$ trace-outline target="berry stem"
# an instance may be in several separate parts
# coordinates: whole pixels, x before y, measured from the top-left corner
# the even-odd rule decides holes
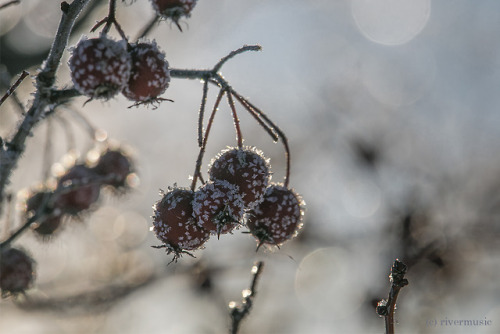
[[[107,35],[112,25],[113,26],[114,25],[116,29],[122,38],[122,39],[127,40],[127,38],[123,30],[118,22],[117,23],[116,16],[116,0],[110,0],[109,3],[109,7],[108,16],[103,19],[95,24],[91,31],[92,32],[96,31],[101,25],[106,24],[101,32],[102,35]]]
[[[203,86],[203,92],[200,109],[199,111],[198,128],[198,146],[201,147],[203,143],[203,122],[206,104],[207,100],[208,88],[208,80],[205,80]]]
[[[244,46],[238,49],[231,52],[220,60],[213,68],[212,70],[214,73],[218,73],[223,65],[229,60],[235,56],[239,54],[243,53],[247,51],[261,51],[262,47],[259,45],[244,45]]]
[[[21,83],[29,74],[27,71],[23,71],[20,76],[12,86],[11,86],[0,100],[0,105],[2,105],[5,100],[11,95],[13,94],[13,93]]]
[[[217,110],[225,91],[224,89],[221,89],[218,95],[213,108],[212,112],[208,121],[204,136],[202,145],[200,149],[196,163],[196,165],[191,186],[191,191],[195,191],[197,180],[199,176],[201,179],[201,168],[203,157],[206,147],[209,133]]]
[[[156,26],[161,17],[160,15],[156,15],[143,29],[138,35],[136,38],[136,40],[138,40],[144,37],[150,33],[152,29]]]
[[[284,186],[288,187],[289,183],[290,171],[291,160],[290,155],[290,151],[287,138],[283,131],[273,122],[269,119],[267,115],[258,108],[232,89],[231,88],[231,92],[237,100],[241,103],[244,108],[248,111],[255,117],[259,117],[263,121],[267,123],[271,130],[277,134],[281,140],[284,146],[286,159],[286,172],[284,182]],[[271,135],[271,131],[266,127],[265,128]],[[262,121],[258,123],[262,125]],[[272,134],[271,137],[276,138]]]
[[[241,132],[239,119],[237,115],[236,109],[232,95],[229,91],[227,95],[228,103],[232,111],[232,114],[235,128],[236,132],[238,148],[242,148],[243,146],[243,137]]]

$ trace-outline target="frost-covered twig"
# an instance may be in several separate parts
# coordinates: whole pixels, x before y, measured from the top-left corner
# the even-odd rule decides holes
[[[231,325],[230,334],[237,334],[242,320],[248,315],[251,309],[253,304],[253,300],[256,294],[256,288],[257,282],[262,272],[264,264],[261,260],[252,267],[253,279],[250,288],[242,291],[243,298],[242,305],[238,305],[234,302],[229,303],[230,311],[231,321]]]
[[[396,259],[391,269],[390,279],[391,283],[391,289],[387,300],[381,300],[376,307],[376,311],[379,316],[385,317],[386,334],[394,334],[394,313],[396,305],[396,301],[399,293],[402,287],[408,285],[408,280],[404,278],[407,270],[407,266],[402,262]]]
[[[66,5],[56,34],[48,56],[42,65],[39,74],[36,76],[35,83],[36,90],[32,104],[30,108],[11,139],[5,142],[5,147],[0,147],[0,214],[3,207],[3,200],[5,192],[5,188],[12,172],[16,166],[19,159],[24,151],[27,138],[31,135],[33,129],[43,117],[47,109],[51,103],[51,97],[52,87],[55,82],[55,76],[63,54],[67,46],[69,37],[76,19],[83,9],[91,0],[75,0],[70,4],[65,3]]]

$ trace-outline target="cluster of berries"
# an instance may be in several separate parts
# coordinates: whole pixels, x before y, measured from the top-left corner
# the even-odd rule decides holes
[[[71,73],[71,77],[75,87],[80,93],[93,99],[109,99],[121,92],[126,98],[137,103],[146,103],[154,101],[167,90],[170,80],[169,65],[164,53],[160,50],[155,42],[144,41],[131,44],[124,39],[120,41],[116,41],[106,36],[106,33],[97,38],[88,39],[85,35],[72,50],[72,54],[68,62]],[[196,0],[152,0],[152,6],[160,17],[171,20],[180,28],[179,21],[180,17],[189,17],[192,10],[196,4]]]
[[[69,60],[69,64],[72,79],[76,89],[82,94],[91,98],[109,99],[120,92],[129,99],[136,102],[146,102],[154,100],[166,90],[169,84],[170,78],[168,63],[165,59],[165,54],[160,50],[155,42],[141,42],[129,45],[126,41],[116,41],[109,38],[104,34],[97,38],[88,39],[84,36],[72,50],[72,54]]]
[[[122,190],[127,188],[127,178],[132,172],[132,161],[124,152],[118,149],[108,149],[101,154],[94,167],[84,164],[75,164],[64,173],[58,180],[56,190],[50,190],[46,189],[33,192],[26,201],[26,211],[28,219],[36,214],[36,224],[33,225],[35,233],[43,237],[51,236],[61,225],[65,216],[76,216],[89,209],[98,201],[100,194],[101,186],[108,186],[117,190]]]
[[[225,234],[245,225],[257,239],[259,248],[263,243],[278,246],[295,236],[301,227],[303,202],[298,194],[282,185],[271,183],[270,163],[259,150],[249,147],[240,147],[223,150],[209,165],[209,180],[196,190],[175,187],[162,195],[162,199],[154,205],[153,229],[158,239],[164,243],[161,247],[165,247],[168,253],[174,253],[174,261],[183,253],[201,248],[211,235]]]

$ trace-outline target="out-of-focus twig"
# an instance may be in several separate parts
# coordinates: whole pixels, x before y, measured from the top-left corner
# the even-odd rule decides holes
[[[256,286],[259,278],[262,273],[263,268],[264,264],[261,260],[252,267],[252,272],[253,276],[251,285],[249,289],[242,291],[243,299],[242,304],[238,306],[234,301],[229,304],[230,310],[230,314],[232,322],[231,325],[230,334],[237,334],[240,327],[241,322],[249,313],[253,305],[253,300],[256,294]]]
[[[8,7],[12,5],[20,4],[22,2],[19,0],[14,0],[10,1],[6,3],[0,5],[0,10]]]
[[[0,105],[2,105],[7,98],[14,92],[21,83],[29,74],[27,71],[23,71],[18,79],[7,91],[1,99],[0,97]]]

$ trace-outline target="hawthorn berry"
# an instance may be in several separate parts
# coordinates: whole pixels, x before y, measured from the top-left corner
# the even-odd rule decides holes
[[[190,17],[191,12],[196,4],[196,0],[151,0],[153,8],[158,14],[167,19],[171,19],[176,25],[182,31],[178,22],[181,17]]]
[[[236,185],[246,207],[250,209],[262,201],[265,192],[271,178],[269,161],[264,158],[262,152],[252,147],[243,147],[241,148],[229,148],[221,152],[211,163],[209,169],[209,175],[211,180],[225,180],[232,184]]]
[[[208,182],[198,189],[194,194],[193,207],[193,213],[198,225],[211,233],[218,235],[228,233],[237,227],[241,225],[241,221],[244,213],[244,204],[236,186],[224,180],[217,180]]]
[[[133,171],[132,162],[129,156],[123,151],[116,149],[107,149],[99,158],[96,165],[91,169],[94,173],[104,178],[103,184],[110,185],[116,188],[125,187],[127,176]]]
[[[157,238],[165,244],[159,247],[165,247],[168,253],[174,253],[174,261],[183,253],[190,254],[185,251],[200,249],[209,238],[210,234],[202,228],[196,224],[193,215],[193,206],[194,192],[188,189],[180,188],[174,188],[168,192],[154,205],[153,228]]]
[[[50,202],[51,197],[53,196],[53,192],[47,191],[39,191],[32,194],[26,201],[26,212],[28,216],[37,214],[41,217],[37,221],[37,223],[33,229],[34,232],[43,237],[52,235],[61,226],[62,220],[62,212],[58,209],[54,209]],[[40,208],[43,204],[44,208]],[[41,209],[41,213],[37,211]]]
[[[84,36],[72,50],[72,54],[68,62],[71,72],[71,77],[76,89],[82,94],[92,98],[98,98],[109,99],[121,91],[125,86],[129,79],[131,67],[130,55],[128,54],[125,41],[115,41],[103,35],[98,38],[88,39]]]
[[[90,208],[99,198],[101,184],[98,180],[99,176],[93,172],[93,170],[84,165],[74,165],[58,180],[57,187],[55,191],[54,208],[59,209],[64,213],[75,215]]]
[[[160,51],[156,43],[138,43],[131,45],[129,52],[131,57],[132,65],[129,79],[122,92],[124,96],[133,101],[142,102],[155,99],[165,91],[169,85],[170,79],[169,64],[165,58],[165,54]]]
[[[279,184],[273,184],[266,189],[263,201],[255,208],[247,213],[247,217],[246,224],[250,231],[257,239],[259,243],[259,247],[263,244],[267,244],[279,246],[286,241],[294,237],[302,227],[303,203],[299,195],[292,190]]]
[[[5,296],[9,294],[15,294],[22,293],[30,287],[34,279],[34,261],[25,252],[15,248],[8,248],[0,251],[0,288],[2,292],[2,296]]]

